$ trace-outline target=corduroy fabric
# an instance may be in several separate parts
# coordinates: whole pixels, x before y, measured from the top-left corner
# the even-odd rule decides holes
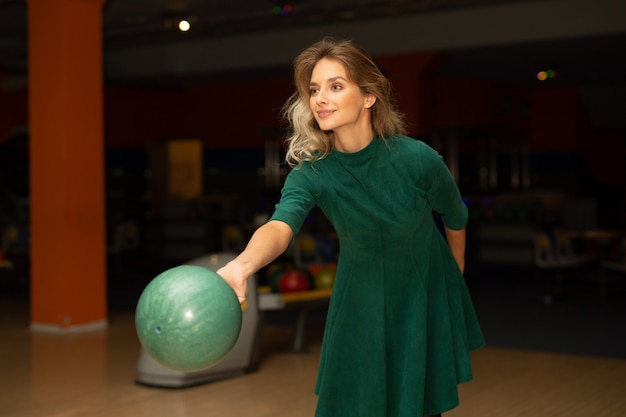
[[[335,150],[326,158],[314,163],[305,163],[289,173],[272,219],[285,221],[297,234],[310,210],[316,205],[320,207],[334,227],[339,237],[340,250],[338,268],[328,313],[315,392],[319,395],[315,417],[412,417],[442,413],[458,405],[457,385],[472,378],[469,352],[483,345],[484,341],[464,279],[434,219],[433,211],[439,213],[444,224],[453,229],[461,229],[467,224],[468,214],[458,189],[440,155],[422,141],[402,136],[383,141],[375,137],[366,148],[354,153],[342,153]]]

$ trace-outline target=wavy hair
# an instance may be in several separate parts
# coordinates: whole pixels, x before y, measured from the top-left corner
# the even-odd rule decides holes
[[[376,97],[376,102],[371,108],[371,120],[373,129],[376,135],[383,140],[396,135],[405,134],[406,130],[404,116],[397,109],[393,95],[390,81],[384,76],[368,52],[363,48],[351,40],[342,40],[326,37],[302,51],[296,58],[293,64],[295,91],[285,103],[281,111],[282,118],[289,123],[289,129],[286,140],[287,145],[286,162],[293,167],[305,161],[313,162],[326,156],[333,150],[332,131],[322,131],[315,119],[309,104],[310,93],[309,86],[313,70],[318,61],[325,58],[337,61],[344,66],[349,80],[359,86],[363,94],[370,94]]]

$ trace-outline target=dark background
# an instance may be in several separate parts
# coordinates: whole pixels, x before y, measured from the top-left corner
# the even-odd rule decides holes
[[[292,91],[290,63],[299,50],[326,34],[352,38],[368,47],[392,82],[401,108],[408,116],[412,135],[437,147],[452,167],[470,209],[467,279],[489,342],[496,345],[626,357],[624,274],[610,274],[606,297],[598,297],[598,263],[566,272],[565,297],[549,307],[542,300],[553,290],[554,273],[539,270],[533,259],[533,232],[561,228],[624,230],[626,159],[626,8],[618,1],[387,1],[347,0],[330,3],[308,1],[280,2],[250,0],[241,2],[109,0],[104,4],[104,78],[109,306],[131,310],[142,287],[159,271],[202,253],[239,248],[227,239],[232,226],[245,238],[257,218],[271,213],[280,185],[269,180],[268,157],[280,152],[281,128],[279,109]],[[27,2],[0,0],[0,228],[3,232],[2,248],[15,267],[0,270],[2,297],[28,302],[28,120]],[[203,141],[202,196],[184,201],[163,197],[153,150],[164,142],[184,138]],[[596,242],[576,242],[576,251],[591,255],[620,256],[618,239],[601,249]],[[316,211],[306,226],[320,237],[330,230]],[[184,35],[176,31],[171,22],[179,17],[189,17],[193,29]],[[555,69],[557,78],[538,82],[537,70]]]

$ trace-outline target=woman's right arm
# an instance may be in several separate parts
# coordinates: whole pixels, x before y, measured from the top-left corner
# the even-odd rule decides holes
[[[293,237],[293,233],[291,227],[282,221],[272,220],[258,228],[253,235],[244,250],[233,260],[217,271],[231,286],[237,295],[241,303],[246,300],[247,282],[248,278],[282,254],[288,247]]]

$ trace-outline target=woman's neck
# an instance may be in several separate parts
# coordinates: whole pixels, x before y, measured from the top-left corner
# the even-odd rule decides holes
[[[368,128],[356,129],[352,129],[348,132],[344,131],[335,131],[333,134],[333,143],[335,148],[342,153],[352,153],[357,152],[365,148],[372,140],[374,136],[373,130],[370,125]]]

